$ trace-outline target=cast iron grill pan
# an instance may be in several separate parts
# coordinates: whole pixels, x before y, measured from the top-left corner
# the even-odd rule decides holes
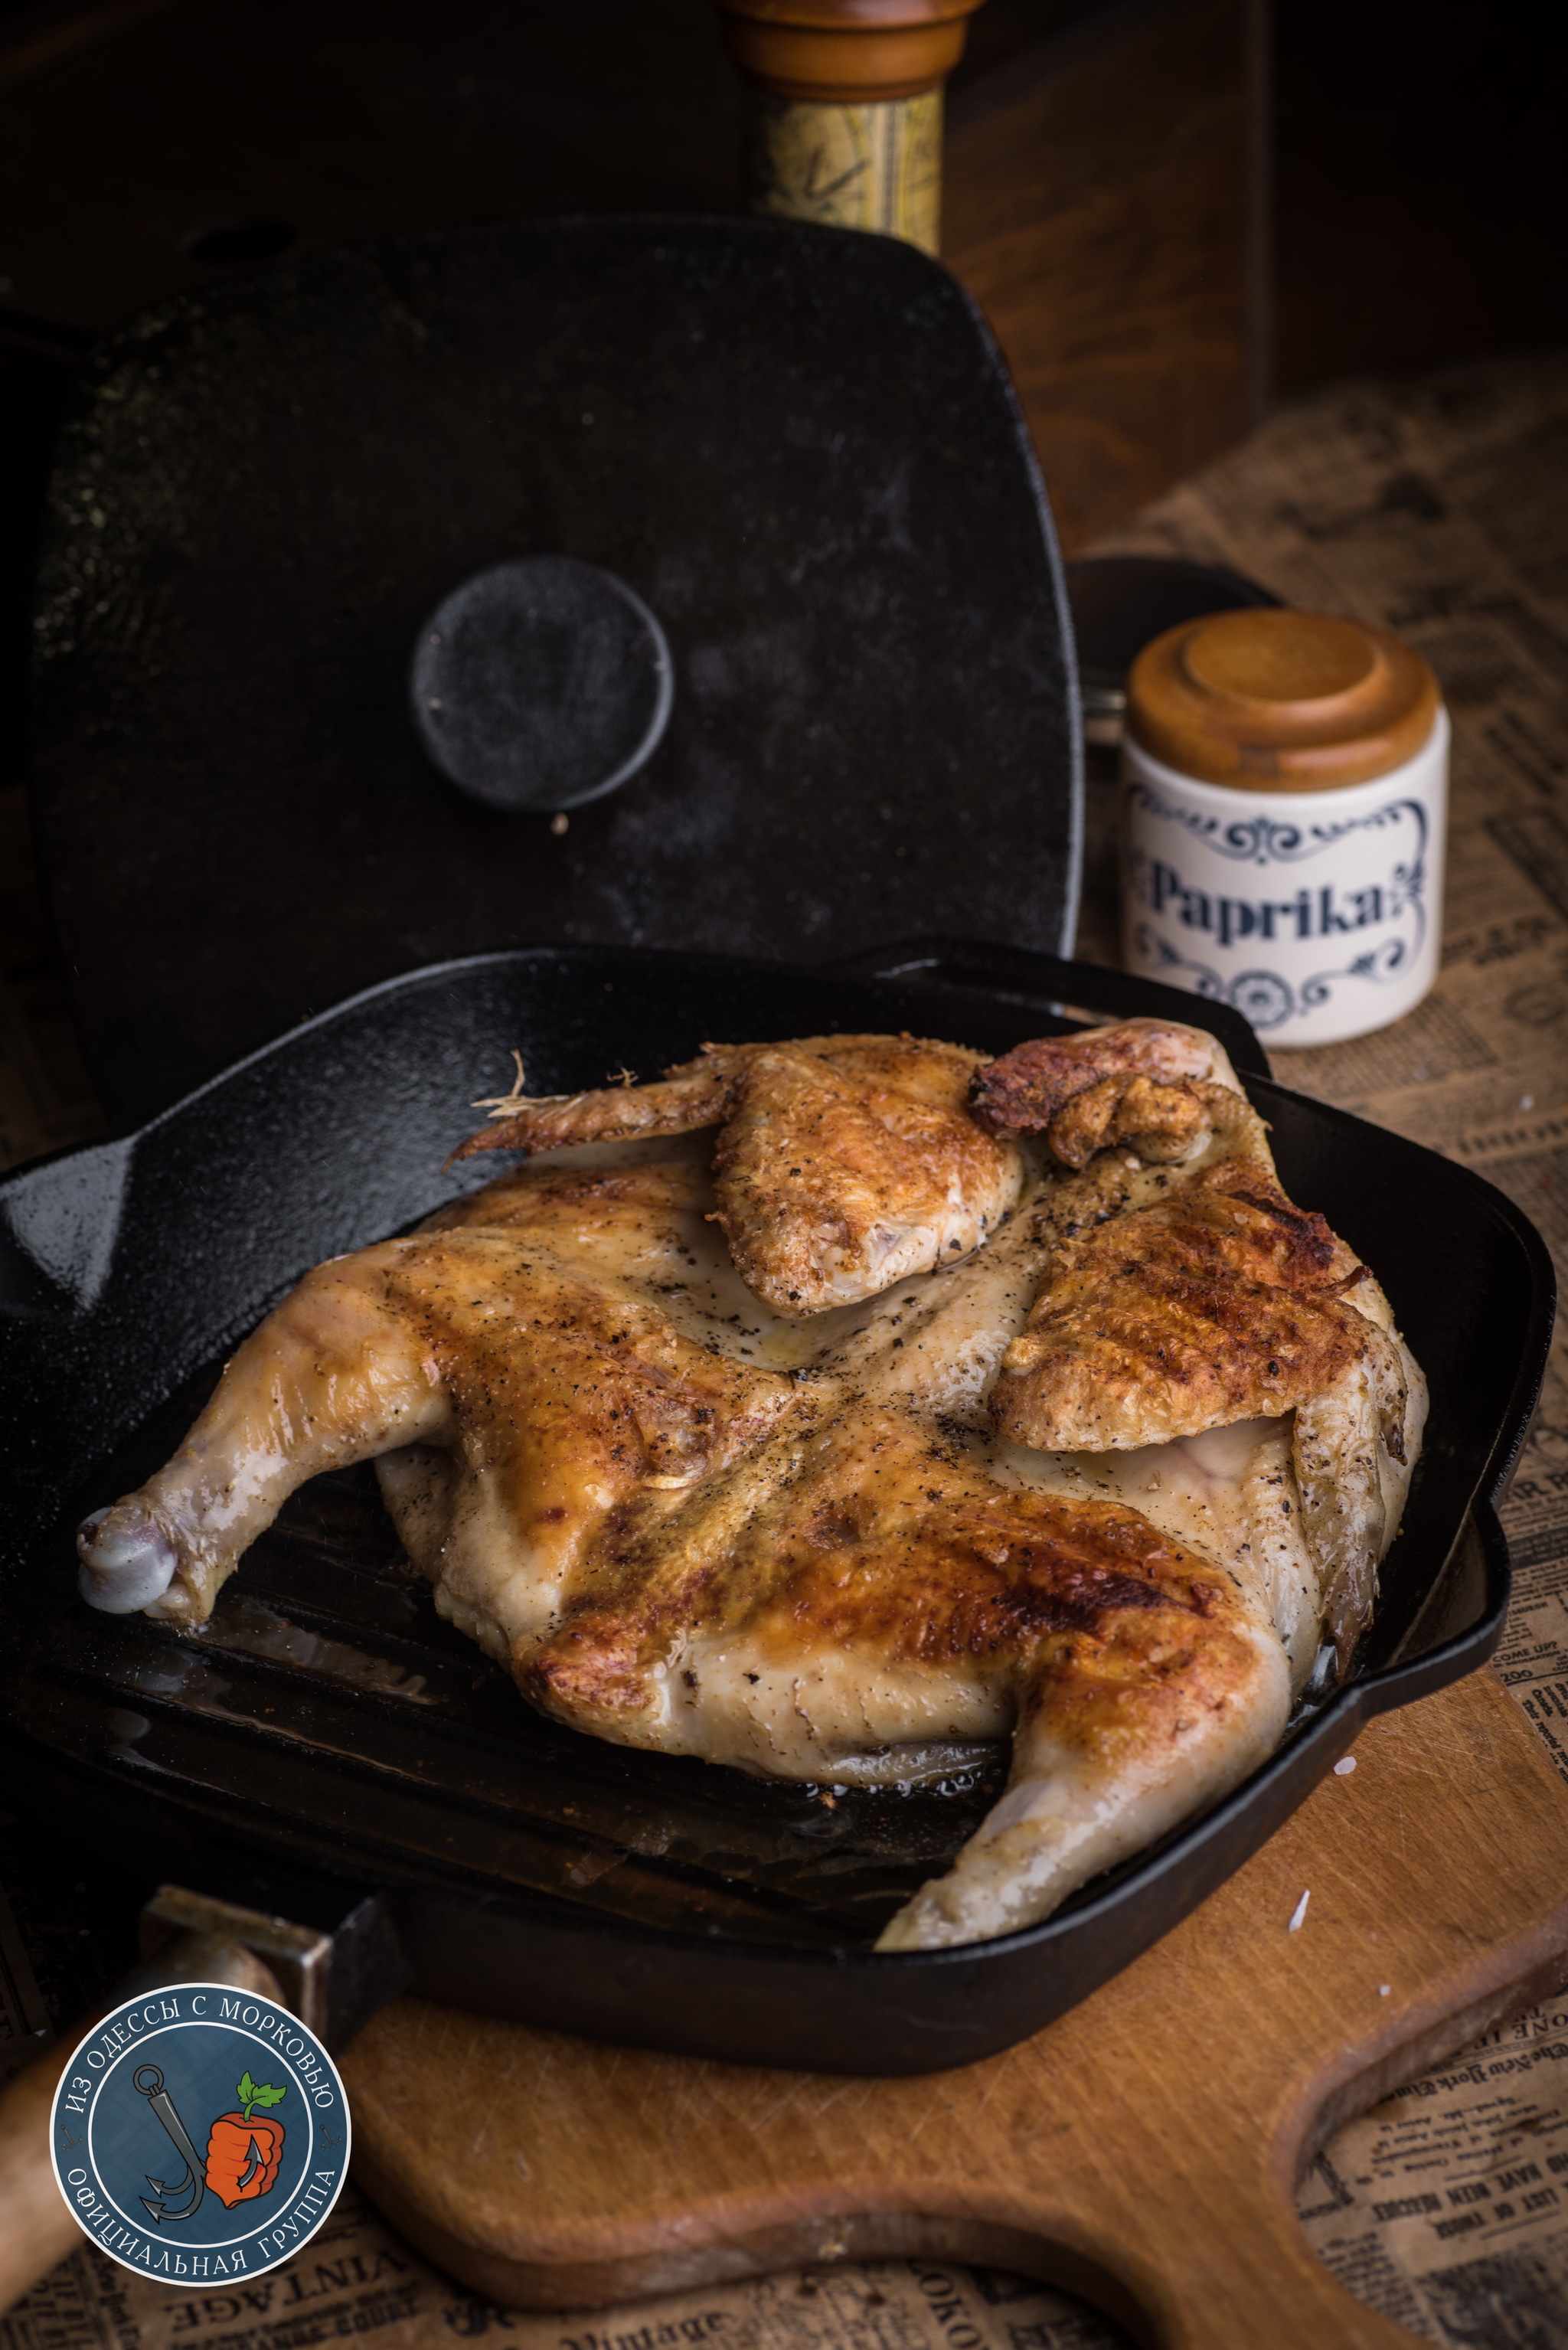
[[[60,1814],[131,1840],[153,1870],[187,1874],[218,1850],[387,1893],[419,1987],[456,2002],[618,2039],[754,2062],[866,2072],[919,2070],[984,2055],[1050,2021],[1166,1930],[1256,1847],[1344,1749],[1362,1718],[1451,1679],[1490,1654],[1501,1623],[1508,1563],[1490,1503],[1529,1417],[1550,1315],[1550,1272],[1538,1238],[1508,1201],[1466,1170],[1272,1084],[1244,1023],[1140,982],[1012,950],[917,947],[868,959],[894,980],[629,950],[546,950],[474,958],[391,982],[283,1039],[127,1141],[66,1155],[0,1185],[7,1287],[0,1348],[17,1452],[4,1540],[15,1649],[0,1687],[0,1732],[22,1751]],[[998,1792],[1003,1763],[910,1795],[774,1785],[690,1759],[630,1753],[544,1721],[481,1652],[436,1616],[428,1588],[404,1564],[369,1466],[313,1481],[250,1553],[202,1636],[90,1613],[76,1597],[71,1529],[81,1511],[139,1482],[178,1442],[230,1347],[312,1262],[408,1225],[490,1168],[441,1172],[475,1092],[504,1082],[514,1042],[540,1090],[593,1084],[625,1060],[647,1075],[710,1037],[905,1027],[999,1049],[1067,1022],[1061,1007],[1210,1017],[1269,1119],[1286,1186],[1330,1219],[1379,1271],[1433,1388],[1428,1442],[1355,1680],[1304,1716],[1283,1749],[1219,1809],[1102,1879],[1040,1928],[971,1950],[887,1959],[869,1950],[880,1924],[963,1843]]]

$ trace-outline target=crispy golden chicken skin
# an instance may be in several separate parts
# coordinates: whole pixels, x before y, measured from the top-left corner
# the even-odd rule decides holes
[[[1319,1217],[1296,1211],[1261,1170],[1227,1168],[1158,1204],[1135,1211],[1064,1244],[1049,1263],[1023,1334],[1009,1347],[992,1400],[998,1424],[1013,1440],[1040,1449],[1106,1450],[1156,1441],[1303,1405],[1338,1377],[1361,1349],[1367,1323],[1341,1295],[1368,1276]]]
[[[1232,1783],[1271,1750],[1288,1708],[1289,1675],[1268,1618],[1229,1577],[1133,1511],[1106,1500],[998,1486],[984,1461],[920,1416],[861,1398],[779,1432],[742,1467],[627,1538],[608,1571],[519,1670],[520,1684],[546,1711],[618,1742],[707,1755],[751,1769],[863,1783],[982,1742],[1012,1739],[1010,1790],[944,1878],[923,1888],[881,1937],[885,1950],[932,1947],[1011,1930]]]
[[[498,1102],[492,1125],[462,1146],[458,1158],[497,1148],[538,1151],[568,1144],[719,1128],[715,1157],[717,1215],[743,1280],[774,1312],[799,1319],[862,1298],[981,1243],[1017,1199],[1024,1167],[1014,1144],[983,1131],[968,1111],[969,1087],[984,1056],[957,1046],[907,1037],[850,1035],[751,1045],[707,1045],[701,1060],[670,1070],[662,1081],[538,1101]]]
[[[324,1468],[375,1458],[389,1512],[441,1611],[506,1666],[534,1704],[609,1740],[802,1780],[886,1786],[941,1775],[990,1742],[1012,1741],[1008,1790],[946,1876],[921,1889],[884,1931],[887,1950],[958,1944],[1033,1923],[1095,1875],[1234,1786],[1276,1743],[1326,1624],[1345,1647],[1363,1620],[1417,1451],[1424,1389],[1376,1283],[1327,1226],[1284,1198],[1259,1122],[1210,1040],[1146,1024],[1071,1039],[1073,1081],[1030,1146],[982,1135],[965,1103],[980,1055],[901,1038],[821,1039],[718,1052],[666,1082],[701,1094],[701,1133],[670,1139],[669,1092],[635,1087],[508,1113],[561,1149],[443,1208],[417,1233],[317,1267],[240,1348],[180,1452],[154,1479],[82,1527],[83,1589],[96,1605],[192,1627],[291,1490]],[[1118,1130],[1116,1103],[1078,1165],[1107,1079],[1142,1142]],[[862,1294],[873,1263],[899,1268],[876,1296]]]
[[[1064,1238],[1048,1261],[1023,1332],[1006,1349],[992,1399],[997,1427],[1032,1450],[1103,1451],[1158,1445],[1254,1418],[1291,1416],[1300,1506],[1321,1575],[1325,1624],[1345,1663],[1372,1607],[1377,1564],[1396,1533],[1408,1482],[1407,1421],[1425,1413],[1424,1387],[1375,1278],[1320,1215],[1295,1208],[1278,1183],[1262,1122],[1232,1087],[1189,1078],[1167,1087],[1168,1128],[1187,1134],[1189,1107],[1201,1111],[1205,1157],[1173,1178],[1166,1198]],[[1089,1095],[1083,1089],[1054,1114],[1056,1128]]]

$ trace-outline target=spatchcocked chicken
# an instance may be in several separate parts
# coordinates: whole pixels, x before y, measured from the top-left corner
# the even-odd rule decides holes
[[[1420,1444],[1425,1384],[1369,1269],[1280,1188],[1265,1132],[1213,1038],[1174,1024],[1140,1021],[1027,1045],[1001,1059],[911,1037],[836,1036],[711,1048],[659,1081],[541,1100],[508,1096],[462,1151],[525,1150],[530,1160],[398,1238],[317,1267],[239,1349],[182,1448],[158,1476],[82,1526],[83,1591],[94,1606],[198,1627],[241,1556],[295,1488],[321,1471],[373,1457],[397,1532],[445,1614],[500,1661],[545,1712],[609,1740],[810,1783],[898,1786],[944,1775],[1011,1740],[1009,1785],[948,1874],[920,1888],[880,1937],[887,1951],[962,1943],[1015,1930],[1235,1785],[1273,1748],[1326,1638],[1345,1661],[1366,1621]]]

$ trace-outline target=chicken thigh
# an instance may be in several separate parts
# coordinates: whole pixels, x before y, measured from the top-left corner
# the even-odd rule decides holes
[[[324,1468],[373,1457],[394,1523],[445,1615],[482,1643],[544,1711],[611,1740],[805,1781],[894,1786],[943,1774],[981,1746],[1012,1740],[1009,1787],[947,1876],[922,1888],[884,1931],[884,1950],[930,1948],[1014,1930],[1236,1783],[1273,1748],[1312,1660],[1345,1544],[1331,1513],[1302,1507],[1324,1457],[1324,1495],[1365,1433],[1292,1435],[1320,1397],[1382,1375],[1377,1525],[1359,1488],[1358,1559],[1391,1540],[1418,1431],[1418,1372],[1393,1386],[1341,1317],[1398,1344],[1367,1315],[1356,1260],[1278,1192],[1263,1136],[1211,1040],[1143,1024],[1054,1045],[1051,1115],[988,1137],[978,1122],[1021,1103],[978,1055],[899,1039],[827,1039],[712,1055],[664,1082],[509,1111],[550,1155],[440,1211],[419,1232],[317,1268],[240,1349],[180,1453],[142,1489],[83,1526],[84,1591],[97,1604],[199,1627],[242,1553],[295,1486]],[[1158,1336],[1196,1253],[1207,1283],[1191,1312],[1298,1315],[1303,1333],[1173,1408]],[[1133,1268],[1175,1251],[1172,1287],[1137,1290]],[[916,1265],[867,1297],[873,1267],[903,1250]],[[915,1231],[876,1257],[877,1180],[890,1187],[881,1229]],[[1085,1111],[1099,1119],[1109,1077],[1108,1141],[1083,1149]],[[776,1176],[788,1245],[775,1250],[767,1205]],[[1091,1401],[1102,1379],[1120,1400],[1096,1423]]]

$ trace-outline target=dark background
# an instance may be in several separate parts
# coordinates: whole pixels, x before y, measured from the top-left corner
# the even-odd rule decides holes
[[[99,329],[208,274],[179,248],[182,238],[230,216],[283,219],[306,244],[497,213],[630,209],[735,209],[739,101],[710,0],[0,0],[0,304],[77,328]],[[1274,390],[1293,393],[1349,370],[1409,366],[1559,338],[1568,327],[1568,273],[1561,267],[1559,173],[1568,35],[1563,12],[1512,0],[1463,11],[1435,11],[1412,0],[1273,0],[1270,18]],[[1126,42],[1152,8],[1130,0],[985,0],[950,91],[961,116],[966,91],[1092,25]]]
[[[985,0],[949,94],[946,257],[990,315],[1021,389],[1068,553],[1234,442],[1269,402],[1342,377],[1554,342],[1568,335],[1568,274],[1561,261],[1559,180],[1568,16],[1510,0],[1462,13],[1380,0]],[[410,227],[553,212],[738,207],[741,96],[707,0],[0,0],[0,789],[25,775],[27,626],[34,524],[53,425],[90,338],[150,305],[296,252]]]
[[[1568,16],[1514,0],[1461,12],[1382,0],[985,0],[949,95],[948,258],[992,317],[1023,391],[1069,553],[1240,435],[1265,402],[1358,371],[1403,369],[1562,339],[1568,326],[1558,218]],[[708,0],[0,0],[0,782],[19,774],[21,662],[30,517],[49,429],[84,340],[145,307],[268,257],[402,228],[548,212],[737,209],[741,99]]]

